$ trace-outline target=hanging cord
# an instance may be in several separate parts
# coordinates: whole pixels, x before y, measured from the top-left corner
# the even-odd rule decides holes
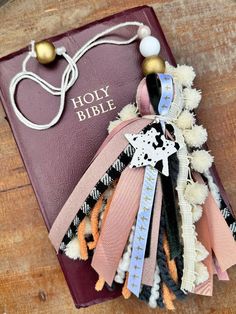
[[[135,21],[130,21],[132,22],[127,22],[116,25],[96,35],[77,51],[77,52],[72,59],[66,52],[66,49],[63,47],[56,48],[56,54],[64,57],[68,63],[66,68],[62,75],[61,83],[61,87],[56,87],[52,85],[36,74],[30,71],[27,71],[26,67],[27,63],[32,57],[36,58],[35,48],[35,44],[33,40],[31,43],[31,49],[24,60],[22,66],[22,71],[16,74],[11,81],[9,89],[10,97],[11,104],[16,115],[20,121],[28,127],[33,129],[40,130],[44,130],[49,128],[55,125],[60,119],[64,109],[65,103],[65,97],[66,93],[73,85],[77,79],[79,75],[78,69],[76,64],[79,60],[87,51],[96,46],[103,44],[126,45],[131,43],[138,38],[137,34],[130,38],[126,40],[100,39],[118,29],[129,26],[135,26],[139,27],[143,25],[143,23]],[[60,96],[60,103],[58,112],[54,118],[47,124],[37,124],[32,122],[25,117],[20,111],[17,106],[15,99],[15,92],[17,85],[24,79],[28,79],[32,80],[41,86],[41,87],[52,95],[56,96]]]

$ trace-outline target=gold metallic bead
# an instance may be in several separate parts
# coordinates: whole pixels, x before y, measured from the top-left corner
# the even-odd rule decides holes
[[[50,63],[55,60],[56,55],[56,51],[55,47],[51,42],[47,41],[43,41],[36,43],[35,46],[36,57],[40,64],[46,64]]]
[[[152,73],[164,73],[165,71],[165,63],[163,59],[161,57],[157,56],[149,56],[151,57],[146,57],[143,61],[142,65],[142,69],[143,73],[145,76]]]

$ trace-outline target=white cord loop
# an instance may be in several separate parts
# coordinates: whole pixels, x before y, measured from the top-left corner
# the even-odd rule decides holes
[[[64,57],[68,63],[67,67],[63,73],[61,81],[61,87],[56,87],[52,85],[33,72],[27,71],[26,67],[27,63],[31,57],[36,57],[35,48],[35,42],[31,40],[31,49],[24,60],[22,64],[22,71],[16,74],[11,81],[9,89],[10,97],[11,104],[16,115],[20,121],[28,127],[33,129],[40,130],[44,130],[48,129],[56,124],[60,119],[62,115],[64,109],[65,103],[65,97],[66,93],[73,85],[77,79],[79,75],[78,69],[76,64],[81,57],[90,49],[98,45],[105,44],[126,45],[131,43],[138,38],[137,34],[129,39],[120,41],[119,40],[105,39],[101,39],[101,38],[114,31],[121,28],[129,26],[135,26],[139,27],[144,24],[140,22],[133,21],[127,22],[116,25],[96,35],[77,51],[77,52],[72,59],[66,52],[66,49],[63,47],[56,48],[56,54]],[[32,122],[25,117],[19,110],[15,101],[15,92],[17,85],[24,79],[28,79],[32,80],[41,86],[41,87],[52,95],[56,96],[60,96],[60,103],[58,112],[54,118],[50,122],[46,124],[37,124]]]

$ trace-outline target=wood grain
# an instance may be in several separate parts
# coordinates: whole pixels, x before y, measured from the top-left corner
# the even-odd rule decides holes
[[[198,75],[195,85],[203,90],[203,101],[198,112],[201,122],[207,127],[209,135],[208,145],[215,157],[216,165],[232,204],[236,209],[236,169],[235,165],[236,147],[235,133],[236,125],[236,44],[236,2],[228,0],[172,0],[150,1],[93,0],[89,1],[81,0],[36,0],[27,1],[21,0],[10,1],[0,8],[0,57],[28,44],[32,38],[37,40],[57,34],[124,9],[144,4],[153,5],[178,63],[192,64]],[[47,238],[47,233],[30,183],[9,127],[1,108],[0,113],[0,233],[0,313],[14,314],[41,313],[53,314],[76,313],[73,303],[53,250]],[[231,282],[215,282],[214,296],[212,298],[192,296],[182,304],[177,304],[177,313],[189,314],[200,313],[236,313],[235,302],[236,267],[229,271]],[[127,301],[120,299],[97,305],[87,309],[81,309],[79,313],[159,313],[159,310],[152,310],[134,298]]]

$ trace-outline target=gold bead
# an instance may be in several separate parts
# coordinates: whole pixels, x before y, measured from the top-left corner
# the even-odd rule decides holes
[[[56,51],[55,47],[51,42],[47,41],[43,41],[36,43],[35,46],[36,57],[40,64],[46,64],[50,63],[55,60],[56,56]]]
[[[161,57],[157,56],[149,56],[151,57],[146,57],[143,61],[142,65],[142,69],[143,73],[145,76],[152,73],[164,73],[165,71],[165,63],[163,59]]]

